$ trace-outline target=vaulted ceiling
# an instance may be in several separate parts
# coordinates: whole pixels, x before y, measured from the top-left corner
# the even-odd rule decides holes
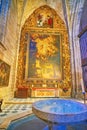
[[[47,5],[54,9],[55,9],[55,10],[62,19],[64,20],[63,10],[62,1],[63,0],[17,0],[17,5],[18,19],[18,23],[20,26],[24,26],[23,25],[25,21],[29,16],[32,12],[33,14],[33,11],[43,5]]]

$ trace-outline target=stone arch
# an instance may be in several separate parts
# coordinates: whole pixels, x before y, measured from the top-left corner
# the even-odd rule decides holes
[[[29,16],[25,22],[25,23],[22,29],[25,28],[29,27],[27,28],[32,27],[37,27],[36,24],[38,14],[41,14],[39,13],[47,15],[49,14],[53,16],[53,28],[65,29],[64,28],[66,29],[66,26],[64,22],[56,12],[55,10],[50,7],[46,5],[45,5],[43,6],[42,6],[38,8]]]

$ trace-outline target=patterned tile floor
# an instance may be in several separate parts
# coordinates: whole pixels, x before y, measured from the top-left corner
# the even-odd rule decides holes
[[[31,105],[29,104],[23,104],[25,105],[19,104],[15,104],[17,105],[12,104],[8,104],[4,107],[6,108],[3,108],[3,110],[0,114],[0,123],[2,123],[4,119],[10,116],[12,116],[16,114],[21,113],[28,110],[31,110]]]
[[[31,111],[32,109],[32,103],[39,100],[43,100],[45,98],[30,98],[22,99],[18,98],[14,98],[12,99],[8,100],[10,101],[5,102],[5,105],[3,109],[2,107],[2,112],[0,114],[0,124],[7,118],[11,116],[13,116],[27,111]]]

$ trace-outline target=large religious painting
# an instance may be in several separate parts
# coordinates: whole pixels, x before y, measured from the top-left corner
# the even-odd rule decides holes
[[[0,59],[0,86],[8,86],[9,82],[10,70],[10,66],[6,63]]]
[[[29,54],[28,61],[28,78],[48,79],[53,79],[62,80],[62,61],[61,56],[62,58],[61,53],[61,35],[49,34],[33,33],[31,34],[30,35],[29,46],[28,50],[29,50],[28,56]]]

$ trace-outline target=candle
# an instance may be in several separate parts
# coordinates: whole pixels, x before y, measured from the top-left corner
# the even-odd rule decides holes
[[[84,82],[83,84],[83,79],[81,79],[81,80],[82,92],[85,93]]]

